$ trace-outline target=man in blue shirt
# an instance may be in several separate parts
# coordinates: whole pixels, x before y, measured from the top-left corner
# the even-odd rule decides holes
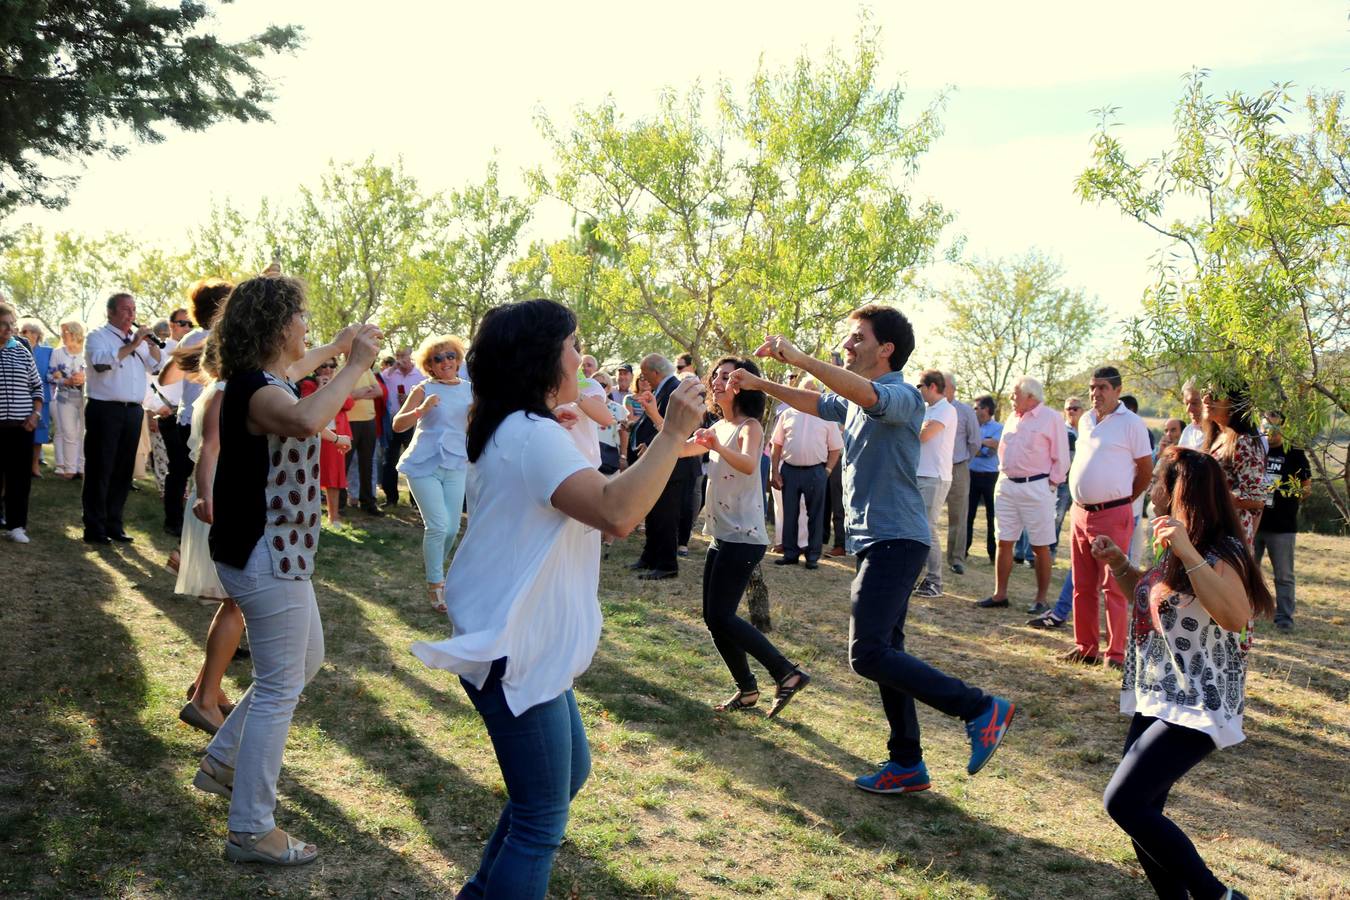
[[[993,500],[999,472],[998,446],[1003,432],[1003,425],[995,419],[997,408],[992,396],[985,394],[975,400],[975,410],[979,426],[980,445],[978,451],[970,460],[970,489],[966,522],[966,546],[970,548],[973,535],[973,524],[980,505],[984,504],[986,513],[986,551],[991,564],[995,561],[996,548],[994,506]]]
[[[889,759],[877,772],[855,779],[858,788],[877,793],[899,793],[926,790],[931,784],[923,761],[915,699],[965,721],[972,748],[967,772],[975,774],[999,746],[1014,713],[1014,703],[973,688],[905,652],[904,625],[910,596],[927,560],[930,530],[916,478],[925,405],[917,389],[905,383],[901,370],[914,348],[913,328],[905,317],[890,306],[868,305],[850,314],[851,332],[845,343],[845,366],[841,368],[807,355],[782,336],[771,336],[757,352],[814,376],[827,389],[824,393],[787,387],[737,369],[730,382],[734,389],[761,390],[803,411],[844,425],[843,486],[848,547],[857,559],[851,599],[850,665],[857,674],[877,682],[890,728]]]

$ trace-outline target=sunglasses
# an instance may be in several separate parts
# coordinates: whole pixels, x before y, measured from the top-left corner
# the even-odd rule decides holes
[[[334,363],[325,363],[318,366],[318,370],[327,370],[336,369],[337,365]]]
[[[437,364],[445,362],[458,360],[458,354],[453,351],[446,351],[448,352],[434,354],[431,358],[431,362]]]
[[[1066,411],[1081,411],[1082,407],[1080,406],[1065,406]]]
[[[182,327],[190,327],[192,324],[190,320],[183,320],[173,319],[170,324],[176,325]]]

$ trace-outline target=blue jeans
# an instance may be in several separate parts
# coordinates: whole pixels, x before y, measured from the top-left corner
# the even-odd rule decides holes
[[[985,711],[990,697],[905,652],[904,626],[910,595],[928,559],[929,548],[918,541],[895,539],[876,542],[858,553],[856,575],[852,585],[849,649],[850,665],[854,672],[878,683],[883,706],[891,731],[888,746],[891,761],[909,768],[923,760],[915,701],[920,701],[948,715],[970,721]]]
[[[1063,584],[1061,591],[1052,611],[1052,615],[1058,620],[1067,621],[1070,617],[1072,610],[1073,584],[1072,569],[1070,569]]]
[[[445,560],[453,547],[459,531],[464,500],[467,467],[454,470],[439,466],[433,474],[408,478],[409,486],[424,521],[423,551],[427,584],[442,584],[445,580]]]
[[[572,689],[549,701],[535,705],[518,716],[512,714],[503,695],[501,681],[505,658],[495,662],[481,691],[461,678],[465,691],[485,722],[504,779],[509,798],[485,849],[477,874],[457,895],[461,898],[545,898],[548,887],[553,859],[564,835],[570,802],[583,785],[591,768],[590,750]]]
[[[1055,523],[1055,539],[1050,546],[1052,554],[1056,554],[1063,522],[1072,505],[1072,499],[1066,478],[1064,482],[1060,483],[1057,489]]]
[[[1015,544],[1014,549],[1014,559],[1018,561],[1033,560],[1034,556],[1027,531],[1023,530]]]

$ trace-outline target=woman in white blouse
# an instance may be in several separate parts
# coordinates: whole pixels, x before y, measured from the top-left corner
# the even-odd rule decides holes
[[[576,318],[565,306],[550,300],[532,300],[494,308],[484,318],[466,359],[475,401],[467,432],[470,522],[447,576],[446,601],[455,636],[442,642],[413,644],[413,652],[429,665],[454,671],[483,719],[502,770],[509,797],[477,871],[459,897],[544,898],[554,857],[563,837],[570,801],[589,775],[590,753],[572,689],[573,680],[587,669],[599,640],[601,617],[597,596],[601,533],[629,533],[661,495],[683,445],[703,415],[702,386],[694,380],[680,386],[670,399],[662,430],[636,465],[609,480],[580,452],[554,410],[578,399]]]
[[[1150,502],[1160,514],[1150,522],[1153,538],[1165,552],[1147,572],[1135,568],[1112,539],[1101,535],[1092,540],[1092,555],[1108,564],[1122,588],[1133,595],[1120,704],[1122,713],[1132,716],[1122,759],[1105,792],[1106,811],[1131,838],[1139,861],[1159,897],[1243,898],[1243,894],[1222,884],[1208,868],[1185,833],[1162,812],[1172,785],[1216,748],[1224,749],[1243,740],[1246,662],[1252,617],[1272,614],[1274,601],[1251,554],[1222,468],[1212,457],[1198,451],[1173,446],[1164,452],[1156,469]]]
[[[55,470],[59,477],[69,480],[83,475],[84,405],[85,363],[84,356],[85,331],[83,324],[76,320],[67,320],[59,325],[62,345],[52,350],[47,377],[55,389],[53,417],[56,431],[54,444],[55,456]]]

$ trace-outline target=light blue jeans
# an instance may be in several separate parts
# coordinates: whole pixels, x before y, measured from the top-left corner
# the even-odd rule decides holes
[[[255,679],[205,750],[208,756],[236,770],[228,822],[231,832],[264,833],[275,828],[276,787],[291,720],[303,688],[318,671],[324,656],[323,632],[312,583],[308,580],[284,580],[274,576],[267,546],[259,540],[243,570],[217,563],[217,572],[228,595],[238,604],[247,625]]]
[[[423,545],[426,580],[428,584],[439,584],[445,581],[445,561],[453,547],[459,531],[464,499],[467,468],[451,469],[439,466],[433,474],[408,478],[409,486],[423,518],[425,527]]]

